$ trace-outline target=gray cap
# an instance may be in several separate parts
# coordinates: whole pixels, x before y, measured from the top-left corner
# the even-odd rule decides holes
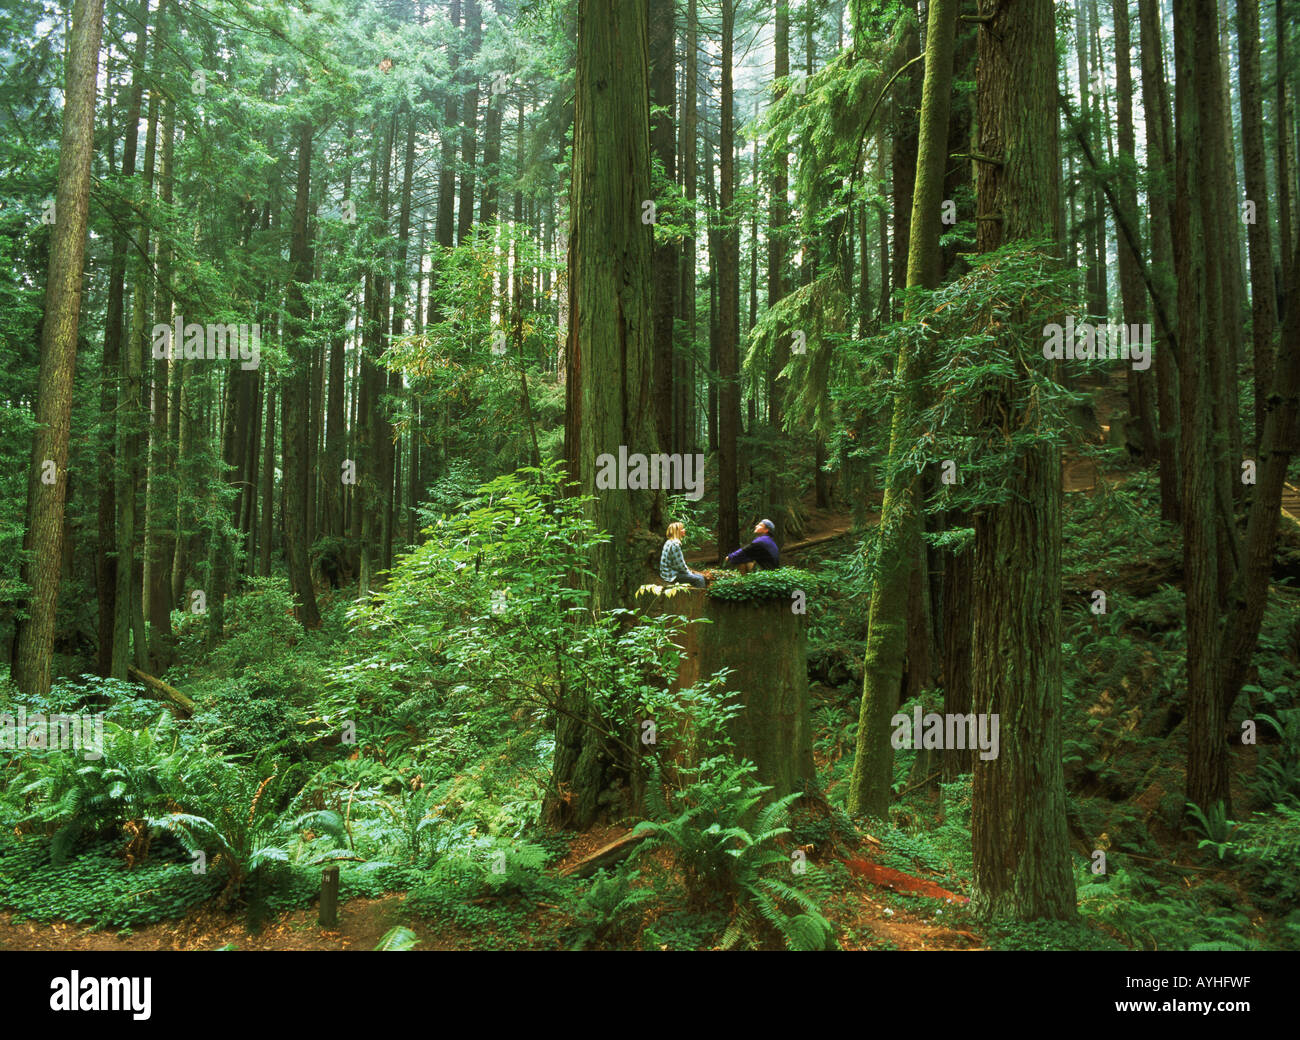
[[[768,529],[769,534],[774,533],[775,529],[775,526],[770,519],[763,519],[758,522]]]

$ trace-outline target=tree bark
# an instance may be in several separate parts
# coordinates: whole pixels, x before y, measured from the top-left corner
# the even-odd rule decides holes
[[[1122,206],[1133,229],[1138,226],[1135,137],[1132,113],[1133,88],[1132,84],[1128,0],[1112,0],[1116,69],[1117,133],[1119,174],[1118,192]],[[1155,459],[1158,453],[1152,404],[1153,394],[1149,393],[1148,373],[1129,369],[1124,372],[1130,413],[1138,439],[1142,457],[1147,460]],[[1149,316],[1139,268],[1140,260],[1121,233],[1117,242],[1119,265],[1120,287],[1125,322],[1130,326],[1146,325]]]
[[[743,603],[722,601],[691,589],[650,605],[651,613],[671,613],[685,617],[679,644],[683,649],[673,690],[685,689],[708,678],[724,667],[732,670],[725,687],[738,693],[741,710],[726,726],[738,759],[749,759],[759,767],[754,779],[773,788],[764,798],[772,800],[812,788],[816,782],[808,691],[805,619],[792,611],[789,600],[763,600]]]
[[[886,819],[892,794],[893,764],[892,719],[898,708],[908,636],[909,606],[919,554],[922,524],[917,501],[918,482],[914,474],[892,472],[883,499],[876,554],[879,569],[872,590],[856,753],[848,803],[849,813]],[[942,195],[948,159],[947,144],[956,26],[961,0],[933,0],[929,7],[924,77],[909,231],[907,287],[934,288],[939,280]],[[914,387],[924,371],[924,360],[906,339],[895,364],[901,388],[895,400],[890,432],[890,458],[894,466],[910,450],[919,403]],[[920,670],[922,662],[916,658],[912,664]]]
[[[1141,67],[1148,176],[1148,198],[1152,277],[1169,303],[1171,315],[1177,313],[1172,244],[1174,176],[1172,119],[1164,69],[1162,32],[1158,0],[1138,0],[1141,42]],[[1162,323],[1157,326],[1153,347],[1157,387],[1159,475],[1162,520],[1175,524],[1181,520],[1181,429],[1178,367],[1168,342],[1175,330],[1164,328]]]
[[[286,292],[285,330],[292,370],[285,381],[283,392],[284,533],[291,588],[295,599],[295,615],[305,629],[318,628],[321,620],[311,579],[307,539],[305,468],[307,460],[305,437],[308,364],[305,343],[309,313],[304,287],[313,278],[308,216],[313,129],[308,121],[299,127],[297,181],[290,251],[292,277]]]
[[[480,90],[476,71],[471,67],[461,74],[466,87],[461,114],[462,137],[461,144],[460,187],[457,232],[457,245],[463,244],[473,228],[473,218],[477,146],[477,120]],[[476,60],[481,46],[482,34],[481,8],[478,0],[464,0],[465,34],[467,41],[466,57],[468,62]]]
[[[718,544],[720,553],[728,552],[740,544],[738,435],[740,421],[739,346],[739,217],[735,210],[735,165],[733,55],[736,0],[721,0],[721,75],[719,161],[719,255],[717,264],[719,329],[718,334],[718,452],[719,466],[718,489]]]
[[[982,916],[1027,919],[1074,917],[1075,899],[1066,826],[1061,727],[1061,466],[1059,449],[1030,448],[1011,477],[1012,499],[976,515],[972,578],[972,706],[975,714],[998,714],[1004,738],[997,758],[974,761],[972,832],[975,877],[972,904]],[[979,163],[977,171],[977,245],[981,252],[1024,239],[1058,240],[1059,151],[1057,139],[1054,6],[1051,0],[1021,0],[989,9],[991,20],[981,25],[977,89],[981,154],[1000,158],[1001,165]],[[988,402],[979,419],[991,427],[1022,421],[1028,403],[1003,393]]]
[[[1218,263],[1208,260],[1208,240],[1220,227],[1215,193],[1221,181],[1213,168],[1222,156],[1214,131],[1218,118],[1218,37],[1214,9],[1196,0],[1176,0],[1174,10],[1176,90],[1176,211],[1173,230],[1180,303],[1180,342],[1186,345],[1180,365],[1182,423],[1183,525],[1187,630],[1189,754],[1186,797],[1208,812],[1217,802],[1229,807],[1227,758],[1222,719],[1219,647],[1220,556],[1216,549],[1219,514],[1216,508],[1216,466],[1224,462],[1215,448],[1213,418],[1215,355],[1224,332]]]
[[[675,132],[676,67],[675,0],[649,0],[650,83],[652,112],[650,132],[652,155],[661,165],[668,184],[676,180]],[[654,396],[657,430],[661,445],[671,452],[683,450],[673,443],[674,357],[674,322],[676,311],[677,265],[677,246],[666,237],[656,241],[653,250],[653,274]],[[675,210],[665,205],[667,199],[658,199],[657,219],[676,218]],[[656,114],[653,107],[666,110]]]
[[[650,392],[652,369],[652,233],[642,221],[641,201],[649,198],[650,175],[647,0],[626,0],[617,4],[579,0],[572,185],[570,197],[569,332],[566,350],[565,458],[579,494],[593,496],[586,507],[593,523],[611,539],[594,550],[590,576],[583,577],[593,612],[628,604],[644,564],[645,544],[637,534],[652,512],[654,492],[596,488],[600,455],[618,456],[620,446],[649,455],[658,449]],[[614,781],[635,766],[584,723],[594,711],[589,690],[568,690],[556,735],[554,783],[545,803],[545,816],[552,825],[585,827],[595,820]]]
[[[1240,98],[1246,197],[1254,206],[1253,222],[1247,228],[1250,268],[1252,341],[1256,446],[1262,443],[1268,409],[1267,396],[1273,382],[1274,364],[1274,341],[1277,329],[1277,304],[1270,236],[1269,204],[1264,138],[1260,54],[1260,21],[1258,0],[1237,0]]]
[[[36,423],[28,481],[27,522],[21,580],[29,589],[27,616],[16,623],[12,678],[21,694],[41,696],[49,692],[63,546],[71,410],[87,229],[97,73],[104,0],[76,0],[73,8],[53,227],[50,245],[50,265],[45,294],[35,415]]]

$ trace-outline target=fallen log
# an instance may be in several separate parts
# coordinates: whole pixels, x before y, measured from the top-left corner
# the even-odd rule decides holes
[[[628,858],[635,849],[648,835],[629,832],[561,870],[561,874],[568,877],[587,878],[601,869],[609,867]]]
[[[166,701],[170,702],[169,706],[186,718],[191,717],[197,706],[194,701],[169,684],[132,666],[128,666],[128,676],[143,684],[146,690]]]

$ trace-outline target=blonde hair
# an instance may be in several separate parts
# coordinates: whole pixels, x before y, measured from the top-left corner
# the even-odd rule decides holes
[[[673,522],[668,525],[666,533],[666,537],[670,539],[680,539],[684,537],[685,531],[684,524],[680,522]]]

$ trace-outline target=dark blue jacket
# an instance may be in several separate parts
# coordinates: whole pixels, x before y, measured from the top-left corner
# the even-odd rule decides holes
[[[726,560],[733,565],[751,561],[755,562],[759,569],[777,569],[780,565],[780,555],[778,546],[769,535],[765,534],[757,537],[747,546],[740,548],[727,556]]]

